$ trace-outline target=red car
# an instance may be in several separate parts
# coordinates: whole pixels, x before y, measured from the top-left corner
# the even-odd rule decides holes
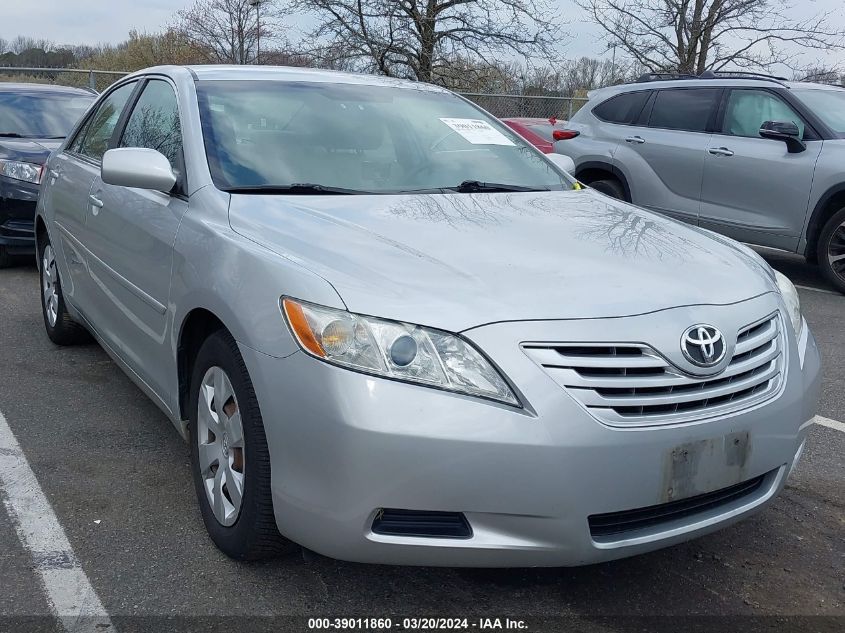
[[[554,152],[554,142],[561,140],[567,140],[576,137],[579,132],[565,128],[566,121],[559,121],[553,118],[548,119],[538,118],[515,118],[502,118],[501,121],[543,152],[548,154]]]

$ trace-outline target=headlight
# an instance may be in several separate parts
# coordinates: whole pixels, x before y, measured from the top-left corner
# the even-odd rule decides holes
[[[311,355],[333,364],[372,374],[498,401],[514,406],[520,406],[519,401],[502,376],[479,351],[462,338],[445,332],[415,325],[372,318],[302,302],[283,297],[282,307],[289,326],[301,348]]]
[[[796,338],[800,338],[802,332],[803,320],[800,307],[800,299],[797,291],[794,285],[786,276],[775,270],[775,276],[778,287],[786,305],[788,314],[792,323]]]
[[[43,171],[43,166],[29,163],[13,161],[5,161],[0,161],[0,173],[6,177],[34,184],[40,184]]]

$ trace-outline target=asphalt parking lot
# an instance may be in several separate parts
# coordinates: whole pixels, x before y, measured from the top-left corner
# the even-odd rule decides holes
[[[819,414],[833,423],[813,426],[802,461],[781,497],[764,512],[715,534],[665,550],[617,562],[573,569],[476,570],[366,566],[299,554],[262,564],[238,564],[224,557],[208,540],[197,509],[186,448],[168,421],[95,344],[60,349],[49,342],[42,326],[36,269],[29,264],[0,272],[0,410],[66,535],[74,555],[110,620],[90,630],[168,630],[172,628],[209,630],[222,621],[226,631],[306,629],[306,617],[436,616],[525,618],[530,630],[693,630],[696,624],[709,630],[781,630],[832,631],[845,629],[845,431],[845,379],[845,297],[831,292],[812,269],[796,258],[766,253],[768,259],[799,284],[803,308],[824,357],[824,384]],[[0,506],[0,630],[57,630],[39,570],[43,562],[26,549],[4,506]],[[662,616],[703,616],[681,626],[678,620]]]

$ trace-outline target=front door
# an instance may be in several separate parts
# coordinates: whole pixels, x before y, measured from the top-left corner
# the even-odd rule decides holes
[[[169,158],[179,181],[172,192],[153,191],[109,185],[97,176],[91,189],[91,199],[98,203],[91,207],[87,221],[85,243],[89,250],[89,269],[97,297],[93,304],[97,313],[92,317],[102,337],[152,390],[165,399],[169,396],[167,378],[155,369],[168,365],[162,361],[169,348],[166,338],[173,245],[179,225],[188,205],[185,195],[180,120],[175,92],[170,83],[162,79],[152,79],[146,83],[115,144],[120,147],[143,147],[157,150]]]
[[[137,86],[137,82],[131,82],[118,87],[103,99],[64,150],[51,159],[46,177],[51,186],[44,188],[44,195],[51,197],[44,206],[54,210],[53,224],[57,230],[50,237],[57,254],[64,296],[87,316],[86,294],[88,289],[85,249],[81,242],[91,203],[88,196],[93,182],[100,172],[100,163],[125,105]]]
[[[702,188],[700,222],[702,226],[742,241],[789,250],[796,250],[805,221],[816,161],[821,151],[822,141],[816,139],[800,116],[775,92],[764,89],[732,89],[728,96],[719,132],[712,136],[706,155]],[[792,121],[797,124],[805,141],[806,151],[789,154],[785,142],[760,138],[759,131],[764,121]]]

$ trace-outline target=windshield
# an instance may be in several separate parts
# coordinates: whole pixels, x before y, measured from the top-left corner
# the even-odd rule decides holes
[[[494,184],[539,190],[569,188],[572,183],[515,133],[454,94],[423,88],[304,82],[250,81],[210,81],[197,84],[206,150],[215,185],[224,190],[283,187],[307,184],[353,192],[384,193],[442,190],[473,182],[471,190],[493,190],[487,185]],[[312,187],[297,187],[298,192],[321,193]]]
[[[0,137],[7,136],[30,138],[64,138],[87,109],[94,99],[94,96],[57,94],[46,92],[42,94],[6,92],[0,91]]]
[[[837,134],[845,136],[845,90],[841,89],[794,89],[793,93],[801,100],[828,126]]]

